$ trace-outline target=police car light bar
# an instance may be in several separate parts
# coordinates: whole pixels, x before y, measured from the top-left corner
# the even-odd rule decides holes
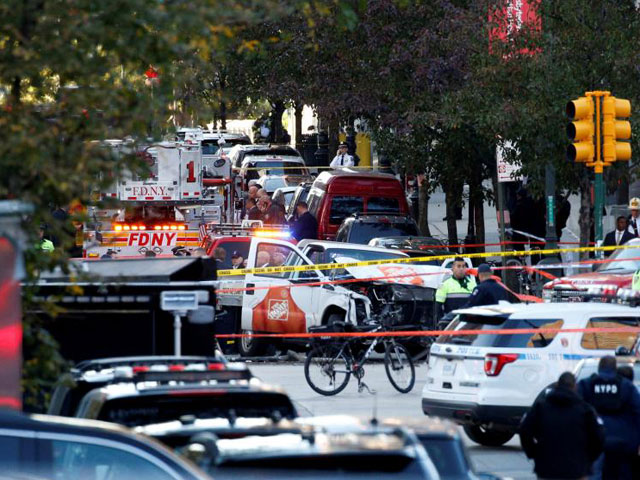
[[[291,233],[286,230],[256,230],[254,233],[255,236],[263,238],[291,238]]]
[[[133,380],[137,382],[167,382],[174,381],[183,382],[220,381],[243,380],[249,380],[253,377],[248,369],[238,370],[233,370],[221,369],[219,370],[195,371],[184,370],[182,371],[139,371],[135,373]]]

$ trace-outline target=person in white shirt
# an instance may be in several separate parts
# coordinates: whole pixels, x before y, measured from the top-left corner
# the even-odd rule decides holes
[[[348,147],[346,143],[341,143],[338,149],[337,154],[334,158],[330,164],[330,167],[335,168],[346,167],[350,167],[354,166],[354,161],[353,156],[348,154]]]

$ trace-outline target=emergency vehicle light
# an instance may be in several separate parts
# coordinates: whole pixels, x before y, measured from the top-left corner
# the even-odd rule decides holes
[[[257,230],[253,233],[258,237],[267,238],[290,238],[292,234],[288,231],[282,230]]]
[[[116,231],[129,231],[134,230],[132,231],[146,230],[146,226],[144,225],[136,225],[120,224],[116,224],[118,225],[114,225],[113,229]]]

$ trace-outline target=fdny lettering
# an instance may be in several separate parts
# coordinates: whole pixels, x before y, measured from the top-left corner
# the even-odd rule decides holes
[[[132,196],[167,196],[170,194],[166,192],[166,187],[162,186],[133,186],[132,189]]]
[[[601,394],[614,394],[614,395],[618,393],[618,389],[616,384],[597,384],[595,385],[594,386],[594,393]]]
[[[128,245],[131,246],[173,246],[177,237],[177,232],[160,232],[156,233],[138,232],[133,232],[129,234]]]

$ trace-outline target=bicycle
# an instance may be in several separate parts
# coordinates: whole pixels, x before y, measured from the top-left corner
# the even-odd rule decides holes
[[[370,393],[374,393],[362,380],[365,374],[364,365],[376,346],[382,341],[385,347],[384,362],[386,375],[394,388],[401,393],[409,393],[415,385],[415,367],[412,359],[405,346],[395,341],[394,337],[374,337],[368,347],[358,357],[354,352],[354,346],[358,343],[367,343],[356,337],[333,341],[322,340],[312,347],[306,358],[304,368],[305,378],[310,387],[317,393],[327,396],[336,395],[345,389],[352,374],[358,381],[358,393],[366,389]],[[391,331],[390,327],[382,322],[375,321],[365,327],[336,322],[329,327],[343,327],[345,331],[356,333]],[[314,331],[322,330],[326,331],[328,327],[320,327]]]

